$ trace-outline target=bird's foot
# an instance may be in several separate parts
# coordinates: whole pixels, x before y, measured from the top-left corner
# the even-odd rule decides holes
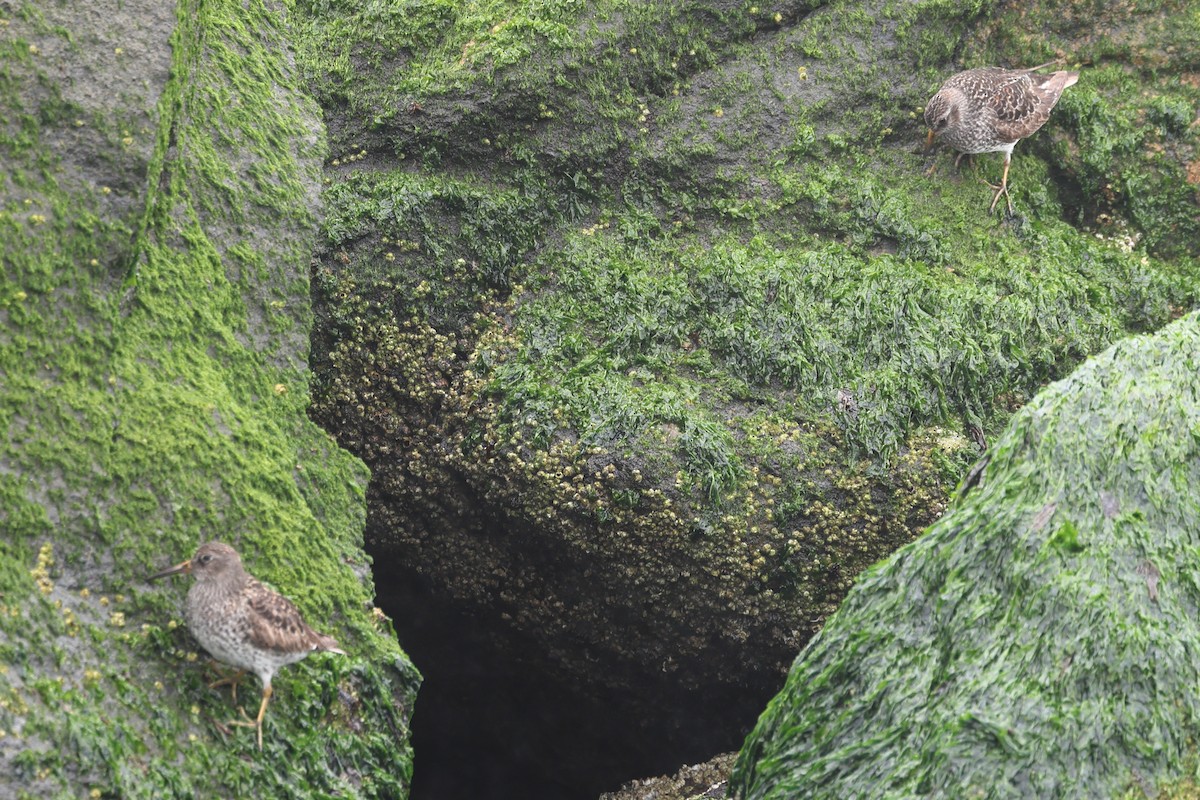
[[[214,718],[206,714],[205,713],[205,718],[214,725],[224,738],[232,735],[232,732],[227,725],[220,722]]]
[[[989,214],[994,213],[996,206],[1001,195],[1005,196],[1008,214],[1011,216],[1014,212],[1013,204],[1008,189],[1006,182],[1002,182],[999,186],[981,179],[981,182],[993,189],[994,193],[993,199],[989,208]]]
[[[249,717],[242,706],[238,706],[238,711],[241,716],[241,719],[229,721],[227,724],[241,727],[255,727],[258,723],[253,719]]]
[[[227,724],[233,726],[255,728],[257,732],[257,744],[260,751],[262,750],[262,721],[261,716],[257,719],[252,719],[248,716],[243,707],[238,706],[238,710],[241,715],[242,719],[238,720],[230,720]]]
[[[221,674],[220,670],[213,667],[222,676],[214,681],[208,684],[208,688],[215,689],[221,686],[227,685],[231,686],[232,699],[235,704],[237,703],[237,690],[241,680],[245,675],[247,671],[243,669],[238,670],[232,674]]]

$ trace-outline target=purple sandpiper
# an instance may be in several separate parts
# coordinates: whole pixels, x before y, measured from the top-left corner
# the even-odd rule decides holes
[[[1058,71],[1048,74],[1036,74],[1038,70],[1057,62],[1051,62],[1028,69],[1011,70],[995,67],[978,68],[957,73],[948,79],[926,105],[924,117],[930,131],[927,144],[931,145],[935,137],[940,137],[960,152],[956,165],[963,155],[999,151],[1004,153],[1004,172],[999,186],[987,183],[995,192],[989,211],[993,212],[1000,196],[1005,196],[1009,213],[1013,210],[1007,186],[1007,178],[1012,151],[1017,141],[1033,134],[1045,123],[1064,90],[1077,82],[1079,72]]]
[[[262,683],[262,699],[256,719],[229,723],[257,728],[258,749],[262,750],[262,722],[272,692],[272,677],[281,667],[300,661],[312,652],[323,651],[344,654],[333,637],[317,632],[308,625],[291,601],[268,588],[245,571],[238,553],[231,546],[218,542],[209,542],[201,545],[191,559],[149,576],[152,580],[180,573],[190,573],[196,580],[188,592],[185,605],[185,617],[190,633],[214,658],[239,669],[237,676],[211,684],[233,683],[235,703],[237,682],[246,671],[253,671]]]

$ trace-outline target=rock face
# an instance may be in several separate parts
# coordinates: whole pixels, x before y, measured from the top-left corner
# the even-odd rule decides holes
[[[977,480],[927,534],[863,575],[838,612],[794,663],[784,690],[774,699],[745,743],[731,781],[735,798],[935,796],[960,797],[1116,797],[1127,791],[1156,797],[1160,788],[1191,772],[1200,683],[1199,640],[1200,568],[1194,555],[1200,526],[1200,435],[1200,315],[1192,314],[1154,336],[1124,340],[1047,389],[1022,410],[991,450]]]
[[[702,764],[685,766],[673,775],[632,781],[616,792],[602,794],[598,800],[713,800],[726,797],[727,781],[736,754],[728,753],[717,756]]]
[[[1198,221],[1187,167],[1195,161],[1194,86],[1152,54],[1187,51],[1190,10],[1114,8],[1097,24],[1056,3],[833,2],[648,4],[615,0],[518,6],[331,2],[297,4],[301,61],[331,129],[328,206],[315,274],[314,417],[373,468],[368,532],[385,584],[422,587],[480,624],[515,664],[580,688],[592,698],[626,697],[663,727],[623,739],[633,753],[678,736],[748,727],[795,653],[837,606],[859,571],[908,541],[940,514],[952,486],[1014,411],[1043,385],[1131,331],[1160,328],[1195,301]],[[1021,145],[1014,168],[1014,219],[987,216],[988,193],[971,173],[919,155],[921,106],[949,74],[968,65],[1038,65],[1059,52],[1084,74],[1040,133]],[[999,163],[980,157],[979,174],[997,180]],[[499,737],[511,740],[512,719],[502,713]]]
[[[317,109],[299,88],[282,3],[9,3],[0,13],[0,257],[0,753],[0,795],[33,797],[402,796],[412,772],[405,732],[418,677],[370,606],[372,594],[362,542],[364,468],[307,419],[308,272],[324,145]],[[336,634],[350,657],[311,660],[278,676],[261,756],[249,731],[221,725],[238,714],[227,691],[205,688],[211,678],[180,622],[184,585],[149,586],[143,576],[193,553],[197,543],[213,537],[237,545],[253,572],[294,599],[313,623]]]

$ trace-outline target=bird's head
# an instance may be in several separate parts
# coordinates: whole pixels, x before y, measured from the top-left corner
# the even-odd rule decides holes
[[[949,127],[957,124],[961,116],[961,111],[964,98],[959,90],[952,88],[943,88],[930,99],[925,108],[924,118],[933,136],[939,136]]]
[[[242,571],[241,559],[232,547],[220,542],[209,542],[201,545],[191,559],[149,576],[148,581],[181,573],[190,573],[200,582],[217,580],[231,572],[236,573]]]

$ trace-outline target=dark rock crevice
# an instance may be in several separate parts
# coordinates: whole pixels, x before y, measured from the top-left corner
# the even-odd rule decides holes
[[[714,753],[737,749],[765,702],[783,683],[735,689],[725,686],[683,688],[667,673],[630,676],[622,686],[614,680],[580,681],[544,648],[543,638],[520,633],[499,619],[466,612],[398,563],[377,556],[376,573],[390,576],[378,584],[380,606],[396,620],[400,643],[425,676],[412,723],[416,757],[413,798],[471,797],[483,800],[533,796],[543,800],[571,800],[598,795],[638,776],[673,772],[679,764],[700,761]],[[597,657],[596,675],[606,673],[606,665]]]

